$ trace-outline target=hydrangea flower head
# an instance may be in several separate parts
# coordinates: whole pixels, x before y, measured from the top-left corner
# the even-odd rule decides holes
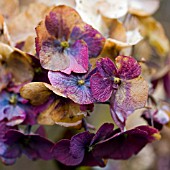
[[[133,57],[125,56],[118,56],[115,60],[115,64],[108,58],[104,58],[100,60],[97,64],[97,69],[98,69],[97,73],[93,74],[90,80],[92,93],[95,99],[96,99],[101,102],[104,102],[110,99],[111,111],[112,117],[119,127],[123,128],[126,120],[127,116],[131,113],[136,109],[144,107],[145,104],[147,99],[148,91],[148,85],[140,75],[141,73],[141,67]]]
[[[72,73],[70,72],[83,73],[87,72],[88,68],[88,57],[94,57],[98,56],[101,51],[105,41],[105,39],[98,31],[94,29],[89,25],[83,22],[81,18],[77,12],[73,8],[66,6],[62,5],[54,8],[51,11],[46,17],[44,21],[42,21],[36,29],[37,34],[36,43],[36,51],[39,56],[42,67],[48,70],[57,71],[61,71],[68,74]]]

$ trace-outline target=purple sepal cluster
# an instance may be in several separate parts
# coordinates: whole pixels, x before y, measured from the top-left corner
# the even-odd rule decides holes
[[[157,138],[155,134],[159,134],[157,130],[151,127],[147,126],[140,126],[130,130],[122,132],[118,129],[113,130],[114,126],[113,124],[105,123],[99,129],[95,134],[91,133],[87,131],[80,133],[74,136],[69,140],[68,139],[64,139],[56,143],[52,151],[55,159],[68,166],[86,165],[87,166],[97,166],[105,167],[104,159],[128,159],[133,155],[138,153],[146,144],[152,142]]]

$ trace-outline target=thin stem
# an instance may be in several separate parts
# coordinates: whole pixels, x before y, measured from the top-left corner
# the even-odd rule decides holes
[[[83,126],[85,131],[88,131],[88,126],[86,121],[83,117],[82,122],[82,126]]]
[[[25,134],[30,134],[32,126],[31,125],[27,125],[25,129]]]

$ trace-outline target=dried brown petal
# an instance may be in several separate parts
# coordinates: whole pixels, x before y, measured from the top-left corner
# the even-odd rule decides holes
[[[44,84],[46,83],[40,82],[31,82],[33,83],[29,83],[23,86],[20,91],[21,96],[26,99],[29,100],[32,105],[40,105],[46,102],[51,94],[52,93]]]

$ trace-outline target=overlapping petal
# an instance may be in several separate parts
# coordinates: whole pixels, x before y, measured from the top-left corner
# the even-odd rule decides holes
[[[132,57],[126,56],[118,56],[117,58],[116,56],[115,63],[117,67],[117,70],[119,77],[125,80],[128,79],[133,79],[137,77],[141,74],[141,67],[137,61]]]
[[[50,152],[52,147],[53,147],[53,143],[45,138],[37,134],[30,134],[32,135],[22,133],[22,132],[15,130],[10,130],[6,133],[5,137],[6,139],[5,143],[10,146],[9,149],[10,152],[14,150],[18,150],[18,154],[17,157],[18,157],[23,153],[29,157],[29,158],[34,160],[37,159],[49,160],[52,159],[52,156]]]
[[[69,140],[64,139],[55,144],[54,148],[52,150],[55,159],[68,166],[85,165],[95,166],[97,165],[103,167],[105,166],[103,159],[128,159],[133,155],[138,153],[147,143],[151,143],[155,140],[160,139],[160,135],[158,131],[152,127],[146,126],[140,126],[122,133],[119,129],[113,130],[114,124],[104,123],[99,129],[96,134],[90,133],[88,131],[80,133],[74,136]]]
[[[87,76],[87,74],[80,76],[82,75],[77,74],[73,74],[69,75],[58,72],[55,72],[49,71],[48,75],[49,77],[50,82],[54,88],[55,87],[61,93],[63,94],[72,100],[76,103],[81,104],[90,104],[94,102],[95,101],[93,97],[92,96],[90,86],[90,77]]]
[[[89,56],[94,57],[98,56],[101,51],[105,41],[105,38],[96,30],[89,25],[84,23],[77,12],[73,9],[67,6],[61,5],[52,9],[50,13],[46,17],[46,19],[42,21],[36,29],[37,36],[36,41],[36,51],[39,56],[42,67],[48,70],[55,71],[61,71],[68,74],[72,72],[83,73],[87,72],[88,68],[88,60]]]

